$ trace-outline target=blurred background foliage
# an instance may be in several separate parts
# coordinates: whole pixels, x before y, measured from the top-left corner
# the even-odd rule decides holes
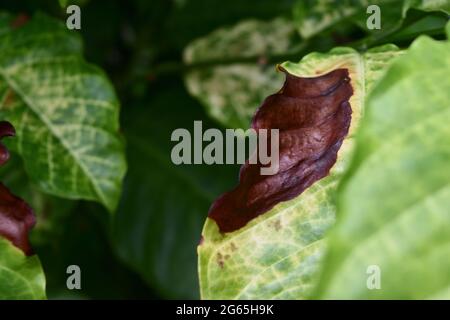
[[[275,72],[274,64],[288,60],[298,61],[309,51],[323,51],[344,45],[364,50],[375,45],[392,42],[405,47],[419,34],[429,34],[439,39],[445,37],[443,27],[449,17],[442,12],[435,12],[421,1],[395,1],[378,1],[382,7],[382,18],[387,27],[380,32],[368,32],[365,27],[367,1],[239,0],[74,0],[7,0],[1,2],[0,9],[22,16],[40,11],[64,21],[67,17],[64,6],[72,3],[81,5],[82,25],[81,35],[84,41],[86,60],[105,69],[115,87],[121,100],[121,127],[127,143],[128,170],[118,211],[112,219],[100,205],[82,201],[74,202],[44,195],[30,184],[18,159],[1,169],[2,181],[34,207],[40,220],[32,235],[33,245],[42,262],[47,278],[47,293],[49,298],[199,298],[198,289],[196,248],[209,206],[217,196],[237,183],[238,166],[174,166],[170,160],[170,133],[177,128],[192,128],[194,120],[203,120],[206,127],[246,127],[255,109],[265,97],[280,88],[283,78]],[[66,290],[66,267],[71,264],[80,265],[82,272],[82,291]]]

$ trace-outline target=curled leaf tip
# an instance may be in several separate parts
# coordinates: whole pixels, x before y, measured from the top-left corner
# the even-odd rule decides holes
[[[0,183],[0,234],[12,242],[15,246],[19,248],[27,255],[31,255],[32,251],[28,236],[30,231],[35,224],[35,216],[32,209],[20,198],[12,194],[4,185]]]
[[[253,219],[269,210],[279,203],[296,197],[317,181],[328,175],[330,170],[336,161],[338,151],[349,130],[352,112],[349,101],[353,91],[347,69],[338,69],[321,76],[310,78],[297,77],[280,68],[286,75],[285,83],[279,92],[266,98],[262,105],[257,111],[252,120],[252,129],[279,129],[279,170],[277,174],[269,176],[260,174],[260,169],[263,165],[259,163],[253,164],[246,163],[241,167],[239,185],[233,190],[224,194],[215,201],[209,210],[209,217],[214,220],[222,233],[230,232],[240,229]]]
[[[19,248],[27,255],[31,255],[32,251],[28,236],[31,229],[35,224],[35,216],[32,209],[20,198],[12,194],[4,185],[0,183],[0,235],[11,241],[15,246]],[[8,136],[14,136],[15,132],[14,128],[9,122],[1,121],[0,124],[0,138]],[[9,153],[4,145],[0,144],[0,165],[5,164],[9,158]]]

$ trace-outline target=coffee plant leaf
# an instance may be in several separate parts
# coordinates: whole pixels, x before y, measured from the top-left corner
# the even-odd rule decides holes
[[[268,60],[268,56],[283,55],[296,50],[300,40],[291,22],[283,18],[277,18],[269,22],[254,20],[246,20],[233,26],[219,29],[202,38],[193,41],[184,51],[184,61],[189,66],[196,66],[185,75],[185,82],[189,92],[199,100],[205,107],[210,116],[226,127],[233,128],[248,128],[251,118],[261,101],[268,95],[280,88],[283,82],[283,76],[275,71],[273,65]]]
[[[324,74],[336,69],[348,69],[354,94],[349,100],[353,111],[350,133],[340,149],[337,162],[327,177],[315,183],[300,195],[292,200],[280,203],[272,209],[254,219],[241,229],[230,233],[220,233],[217,225],[213,220],[208,218],[204,226],[201,243],[198,247],[199,259],[198,263],[201,295],[203,299],[300,299],[308,297],[316,282],[316,277],[324,251],[324,234],[335,222],[335,212],[334,197],[337,185],[348,163],[352,150],[353,140],[352,136],[362,115],[365,97],[390,63],[403,52],[393,45],[386,45],[361,54],[351,48],[336,48],[327,53],[312,53],[306,56],[298,63],[286,62],[279,66],[288,72],[299,77],[313,77]]]
[[[329,236],[329,253],[325,260],[323,273],[317,292],[319,298],[334,299],[449,299],[450,273],[450,236],[448,232],[450,225],[450,147],[448,143],[450,114],[450,78],[450,42],[436,41],[422,35],[416,40],[402,58],[397,60],[374,88],[367,100],[367,111],[356,137],[355,155],[338,193],[338,222]],[[447,28],[450,37],[450,23]]]
[[[36,14],[31,20],[20,26],[13,25],[10,15],[1,14],[0,22],[0,118],[11,122],[17,130],[17,138],[8,143],[9,147],[22,156],[26,170],[32,181],[47,193],[65,198],[93,200],[101,203],[111,211],[115,209],[119,198],[122,179],[126,169],[123,142],[118,133],[119,125],[119,103],[112,85],[101,70],[83,60],[81,39],[76,33],[68,30],[63,23],[41,14]]]
[[[46,299],[45,288],[45,277],[38,257],[35,255],[27,257],[21,250],[16,247],[9,241],[0,237],[0,299],[18,299],[22,300],[41,299]]]
[[[375,1],[357,0],[319,0],[298,0],[293,9],[294,17],[300,35],[305,39],[311,38],[326,30],[331,28],[343,22],[350,22],[358,26],[370,35],[376,38],[380,38],[398,30],[401,26],[410,8],[427,12],[438,12],[450,14],[450,0],[379,0]],[[367,27],[367,21],[374,11],[367,12],[370,5],[378,5],[380,16],[380,29],[369,30]]]

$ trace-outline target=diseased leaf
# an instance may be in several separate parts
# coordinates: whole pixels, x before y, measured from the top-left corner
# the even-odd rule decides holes
[[[13,246],[10,241],[7,240],[0,237],[0,299],[4,300],[9,299],[45,299],[45,277],[39,260],[37,256],[26,257],[21,250]]]
[[[23,157],[26,170],[31,179],[45,192],[66,198],[94,200],[103,203],[111,212],[116,206],[119,198],[122,178],[126,167],[123,152],[123,144],[118,135],[118,126],[119,104],[112,86],[100,70],[84,61],[81,54],[81,42],[76,33],[68,31],[62,23],[38,14],[29,22],[18,28],[9,27],[11,18],[4,14],[0,18],[0,117],[9,121],[17,128],[18,136],[10,146]]]
[[[277,74],[272,65],[267,65],[267,57],[281,54],[285,55],[298,49],[300,42],[295,30],[291,22],[281,17],[268,22],[250,20],[244,21],[232,27],[219,29],[205,37],[195,40],[184,51],[184,61],[189,65],[200,65],[188,73],[184,79],[190,93],[199,99],[211,116],[225,126],[233,128],[248,128],[250,120],[256,109],[264,98],[279,89],[283,82],[282,74]]]
[[[29,241],[29,235],[30,229],[35,225],[35,217],[31,208],[21,199],[12,194],[4,185],[0,183],[0,299],[40,299],[45,298],[45,279],[37,256],[29,257],[25,255],[31,255],[32,251]],[[0,124],[0,139],[6,136],[13,136],[16,132],[10,123],[3,121]],[[0,166],[4,164],[9,158],[9,151],[0,143]]]
[[[35,217],[31,208],[21,199],[12,194],[1,182],[0,184],[0,235],[10,240],[14,245],[22,250],[26,255],[30,255],[32,252],[29,240],[29,233],[35,222]],[[14,136],[15,132],[14,127],[9,123],[1,120],[0,125],[0,139],[6,136]],[[9,160],[9,152],[0,142],[0,167]]]
[[[334,222],[335,216],[335,208],[332,200],[338,183],[347,165],[348,158],[352,151],[352,140],[351,136],[345,140],[338,154],[337,162],[332,169],[329,176],[315,183],[299,196],[289,201],[280,203],[272,209],[252,220],[244,227],[231,233],[221,234],[217,225],[213,220],[208,218],[204,226],[202,244],[198,247],[200,288],[202,298],[209,299],[299,299],[308,297],[316,282],[316,277],[323,252],[323,235]],[[313,53],[306,56],[298,63],[285,62],[280,66],[289,73],[299,77],[314,77],[325,74],[336,69],[348,69],[354,94],[350,99],[352,111],[352,120],[350,134],[354,131],[361,116],[366,95],[394,58],[402,53],[395,46],[387,45],[361,54],[350,48],[336,48],[325,54]]]
[[[298,0],[294,8],[294,19],[298,25],[298,30],[302,37],[308,39],[333,26],[341,22],[350,21],[361,27],[362,29],[373,37],[381,37],[398,30],[401,26],[409,9],[416,9],[426,11],[438,11],[450,14],[450,0],[378,0],[374,1],[360,0]],[[381,24],[380,29],[369,30],[366,25],[367,20],[372,13],[368,14],[366,9],[371,5],[378,5],[380,9],[380,20]]]
[[[253,114],[264,98],[282,86],[282,77],[276,73],[271,63],[285,59],[279,56],[298,54],[307,44],[295,36],[294,27],[298,29],[304,38],[310,38],[320,33],[326,28],[330,29],[342,21],[351,20],[370,36],[366,42],[385,39],[400,28],[410,8],[428,11],[450,12],[448,8],[450,0],[409,1],[405,0],[382,0],[376,1],[381,7],[381,16],[382,26],[381,30],[368,30],[366,24],[368,16],[366,10],[370,2],[362,0],[350,1],[332,0],[312,1],[298,0],[294,12],[294,22],[280,17],[268,22],[248,20],[227,28],[223,28],[191,43],[184,52],[184,59],[188,66],[194,66],[185,77],[185,81],[191,94],[199,99],[212,117],[228,128],[247,128]],[[446,14],[439,17],[439,29],[432,32],[442,31],[442,19],[446,19]],[[334,44],[323,45],[326,50]],[[327,37],[323,42],[330,41]],[[319,46],[321,42],[314,44]]]
[[[28,236],[30,230],[35,224],[35,217],[31,208],[21,199],[12,194],[4,185],[0,183],[0,235],[10,240],[15,246],[19,248],[27,255],[33,254],[32,252]]]
[[[226,193],[216,200],[210,210],[209,217],[216,222],[221,232],[232,232],[244,226],[252,219],[269,210],[282,201],[289,200],[297,196],[318,180],[328,175],[330,169],[336,161],[338,151],[350,127],[351,109],[348,101],[352,93],[352,89],[347,69],[338,69],[327,74],[314,78],[304,78],[291,75],[287,73],[285,84],[279,92],[266,98],[262,105],[255,114],[252,123],[252,128],[256,130],[279,129],[279,161],[277,172],[272,175],[262,175],[261,170],[264,166],[260,162],[252,165],[248,161],[241,167],[239,185],[233,190]],[[270,146],[269,139],[266,143]]]
[[[357,134],[355,156],[339,190],[338,199],[338,222],[329,237],[330,248],[317,294],[319,298],[346,299],[449,299],[450,272],[450,146],[448,142],[450,114],[450,42],[438,42],[426,37],[420,37],[411,46],[404,56],[396,61],[369,96],[367,103],[367,113]],[[376,265],[380,272],[380,290],[368,290],[368,266]],[[447,27],[450,38],[450,23]]]
[[[352,120],[350,132],[352,134],[356,128],[364,111],[364,100],[368,93],[390,63],[392,59],[404,53],[394,45],[388,44],[368,50],[367,52],[360,54],[354,49],[343,47],[338,47],[333,49],[328,53],[311,53],[305,56],[300,63],[284,62],[280,66],[290,73],[297,76],[314,76],[327,73],[330,70],[337,68],[348,68],[354,93],[350,100],[352,111]]]

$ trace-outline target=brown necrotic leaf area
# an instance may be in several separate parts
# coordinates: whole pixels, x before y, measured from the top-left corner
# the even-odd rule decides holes
[[[293,76],[285,71],[286,79],[282,89],[277,93],[267,97],[254,116],[252,122],[252,126],[255,130],[262,129],[279,129],[279,170],[277,174],[269,176],[260,174],[261,164],[244,164],[241,168],[238,186],[233,190],[224,194],[215,201],[209,211],[209,217],[215,220],[222,233],[235,231],[246,225],[249,221],[269,210],[280,202],[289,200],[297,196],[318,180],[328,175],[330,170],[336,161],[338,151],[349,130],[352,112],[349,101],[353,91],[347,69],[337,69],[327,74],[313,78],[305,78]]]
[[[21,199],[12,194],[4,185],[0,183],[0,235],[11,241],[15,246],[19,248],[27,255],[33,254],[28,237],[29,232],[35,223],[35,216],[32,209]],[[0,139],[6,136],[15,136],[15,131],[13,127],[9,122],[1,121],[0,124]],[[0,165],[5,164],[9,158],[9,153],[4,145],[0,144]]]

